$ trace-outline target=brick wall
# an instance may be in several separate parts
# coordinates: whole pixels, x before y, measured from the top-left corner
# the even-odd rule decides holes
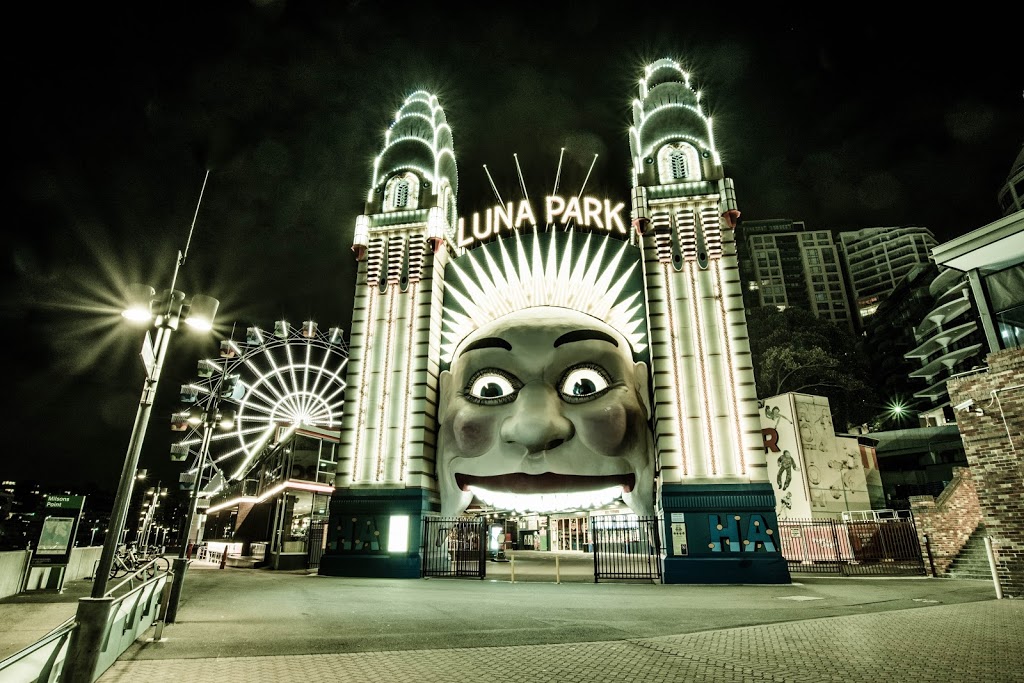
[[[938,498],[926,495],[910,497],[910,502],[916,525],[921,550],[926,549],[925,535],[928,535],[936,576],[943,576],[982,519],[977,490],[969,468],[954,467],[952,480]]]
[[[998,576],[1004,597],[1024,597],[1024,349],[1011,349],[988,354],[988,371],[951,380],[947,383],[951,402],[955,406],[969,400],[974,401],[971,408],[956,411],[956,416],[978,498],[982,517],[993,546]]]

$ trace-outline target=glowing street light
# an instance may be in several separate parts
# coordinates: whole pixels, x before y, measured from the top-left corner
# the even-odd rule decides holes
[[[195,224],[194,216],[184,253],[179,250],[172,278],[171,287],[157,296],[155,289],[147,285],[132,285],[129,290],[129,302],[122,314],[127,320],[150,323],[154,329],[154,337],[147,331],[142,352],[146,373],[142,394],[124,463],[109,528],[95,575],[91,598],[100,598],[105,595],[110,572],[125,523],[139,459],[170,338],[183,318],[189,326],[199,330],[210,330],[220,301],[208,296],[196,295],[187,303],[185,294],[175,288],[179,268],[185,261]],[[208,170],[203,185],[203,191],[209,174]]]

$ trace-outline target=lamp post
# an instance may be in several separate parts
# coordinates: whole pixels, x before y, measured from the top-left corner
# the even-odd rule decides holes
[[[202,437],[199,449],[197,468],[192,488],[187,519],[183,533],[183,540],[178,557],[173,562],[173,577],[165,617],[166,623],[174,623],[188,561],[191,556],[193,541],[193,529],[196,525],[196,516],[203,475],[206,468],[211,438],[215,427],[227,429],[234,425],[235,412],[231,410],[220,412],[219,407],[220,396],[231,393],[236,377],[228,378],[227,387],[225,383],[225,376],[220,374],[214,392],[204,410],[193,408],[187,420],[195,426],[202,426]],[[197,526],[194,542],[198,544],[199,530]]]
[[[157,297],[155,288],[147,285],[130,286],[131,305],[121,314],[128,320],[151,321],[155,333],[152,338],[147,330],[142,350],[146,373],[141,396],[123,465],[108,530],[95,574],[90,598],[80,599],[76,616],[79,625],[68,644],[68,657],[63,680],[67,683],[91,683],[106,632],[113,598],[106,596],[109,575],[125,524],[142,447],[171,335],[178,327],[183,314],[187,314],[186,323],[199,330],[210,330],[220,301],[208,296],[195,294],[187,304],[186,295],[175,288],[179,270],[186,260],[200,205],[209,175],[207,170],[184,251],[178,251],[170,287]]]
[[[136,304],[141,304],[147,299],[145,311],[156,304],[160,312],[155,319],[155,341],[151,342],[148,331],[142,352],[146,365],[147,373],[111,516],[110,533],[106,536],[91,595],[94,599],[105,595],[110,571],[117,548],[117,543],[125,523],[137,466],[171,335],[178,327],[184,308],[184,293],[173,289],[166,290],[160,298],[154,299],[155,289],[144,285],[135,285]],[[219,301],[208,296],[196,295],[189,305],[189,316],[185,321],[198,329],[210,329]],[[186,257],[179,251],[174,277]],[[131,318],[139,316],[138,309],[126,310],[125,317]]]
[[[148,548],[150,539],[151,533],[155,525],[155,521],[156,508],[159,507],[159,498],[167,496],[167,488],[160,488],[161,481],[158,481],[156,487],[148,491],[146,495],[151,495],[152,499],[148,503],[140,530],[138,536],[138,540],[143,548]]]

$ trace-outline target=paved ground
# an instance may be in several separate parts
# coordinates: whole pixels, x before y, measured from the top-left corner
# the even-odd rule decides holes
[[[792,586],[669,586],[635,583],[593,583],[584,564],[564,562],[556,584],[552,567],[521,560],[511,583],[511,563],[490,563],[488,579],[352,579],[250,569],[218,569],[193,563],[187,575],[177,623],[165,626],[162,641],[140,640],[100,678],[101,683],[135,681],[184,683],[253,676],[268,681],[417,681],[421,683],[501,680],[535,682],[784,681],[967,681],[1024,682],[1024,600],[996,600],[989,581],[795,576]],[[0,601],[0,637],[12,628],[7,621],[17,609],[4,610],[21,596]],[[74,599],[63,602],[69,616],[74,610]]]

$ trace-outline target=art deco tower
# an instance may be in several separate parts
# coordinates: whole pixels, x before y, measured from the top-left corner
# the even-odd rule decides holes
[[[634,100],[630,144],[633,177],[632,218],[643,248],[654,386],[654,425],[660,461],[659,502],[662,514],[685,521],[690,548],[684,560],[687,581],[723,569],[712,563],[726,559],[719,554],[703,562],[696,554],[742,541],[741,515],[719,514],[723,511],[759,513],[755,533],[764,523],[774,526],[774,497],[768,480],[733,232],[739,215],[732,180],[725,177],[712,132],[712,119],[703,112],[699,94],[691,87],[689,77],[674,60],[663,59],[648,65],[639,85],[639,97]],[[778,552],[758,557],[778,565]],[[666,565],[666,577],[670,579],[671,559]]]
[[[384,147],[376,159],[364,213],[357,218],[352,248],[358,261],[350,346],[345,413],[342,424],[328,548],[345,549],[359,543],[369,548],[386,530],[379,527],[394,515],[404,513],[417,520],[436,493],[434,465],[434,438],[443,275],[454,233],[458,179],[451,131],[436,97],[422,90],[408,96],[386,133]],[[363,575],[358,555],[335,567],[336,572]],[[418,575],[418,560],[412,559],[404,575]]]

